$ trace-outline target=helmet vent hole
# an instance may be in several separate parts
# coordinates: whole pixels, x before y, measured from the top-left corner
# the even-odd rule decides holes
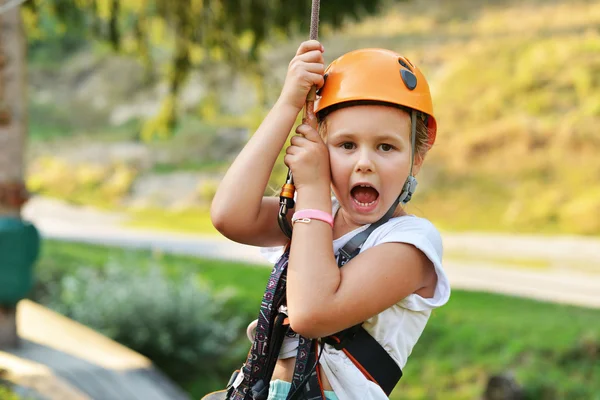
[[[412,72],[412,69],[410,65],[404,59],[400,58],[398,60],[399,64],[408,70]]]

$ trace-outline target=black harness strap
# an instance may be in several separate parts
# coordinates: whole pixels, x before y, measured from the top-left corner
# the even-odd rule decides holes
[[[384,216],[380,220],[373,224],[372,224],[366,229],[356,235],[345,244],[339,251],[339,253],[343,261],[338,260],[338,266],[341,267],[360,252],[360,248],[374,230],[388,221],[393,215],[399,203],[399,199],[397,199]]]
[[[360,324],[345,331],[342,336],[332,335],[324,339],[325,343],[329,344],[338,350],[342,350],[365,376],[370,380],[378,384],[388,397],[402,376],[402,371],[397,364],[386,351]],[[351,331],[353,333],[345,333]]]

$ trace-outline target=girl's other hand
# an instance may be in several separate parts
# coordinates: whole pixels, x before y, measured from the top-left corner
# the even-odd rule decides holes
[[[320,191],[324,189],[328,195],[329,193],[331,181],[330,162],[328,150],[325,144],[317,131],[312,127],[306,124],[302,124],[297,127],[296,132],[299,133],[291,138],[291,144],[286,150],[286,154],[284,158],[285,164],[291,169],[294,179],[294,183],[299,193],[303,191],[305,187],[313,187]]]
[[[293,106],[299,113],[305,104],[308,93],[313,86],[322,87],[324,83],[323,77],[325,68],[323,55],[324,49],[322,45],[316,40],[310,40],[302,43],[299,48],[295,56],[290,62],[285,82],[280,97],[280,101],[284,103]]]

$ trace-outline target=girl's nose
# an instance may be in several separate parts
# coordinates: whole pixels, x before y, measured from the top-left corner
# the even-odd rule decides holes
[[[359,157],[356,164],[355,171],[356,172],[361,172],[363,173],[372,172],[375,170],[374,165],[368,151],[364,150],[359,153]]]

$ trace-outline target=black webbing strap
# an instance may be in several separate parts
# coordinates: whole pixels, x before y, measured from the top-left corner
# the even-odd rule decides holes
[[[371,224],[368,228],[356,235],[345,244],[339,251],[340,255],[347,261],[358,255],[359,249],[366,240],[371,233],[377,228],[387,222],[393,215],[399,203],[399,199],[397,199],[384,216],[380,220],[375,223]]]
[[[388,397],[398,382],[401,378],[403,374],[400,368],[387,352],[360,324],[343,332],[350,331],[353,333],[345,333],[341,338],[335,335],[330,336],[324,339],[326,343],[331,345],[338,350],[342,350],[368,379],[378,384]]]

